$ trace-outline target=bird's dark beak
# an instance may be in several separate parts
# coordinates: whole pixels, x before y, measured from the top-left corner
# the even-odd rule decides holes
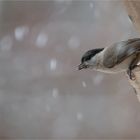
[[[87,68],[87,66],[83,63],[82,63],[78,66],[78,70],[81,70]]]

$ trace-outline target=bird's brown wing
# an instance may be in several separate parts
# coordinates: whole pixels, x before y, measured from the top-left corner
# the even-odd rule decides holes
[[[112,68],[116,65],[120,63],[124,60],[131,55],[140,51],[140,38],[136,38],[134,39],[128,39],[130,40],[120,42],[115,44],[104,50],[105,52],[104,54],[103,65],[108,68]]]

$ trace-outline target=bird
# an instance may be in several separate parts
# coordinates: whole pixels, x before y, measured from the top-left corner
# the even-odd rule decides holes
[[[108,47],[102,48],[98,48],[89,50],[85,52],[81,59],[81,63],[78,67],[78,70],[87,69],[89,68],[94,70],[106,73],[113,74],[122,72],[126,72],[129,76],[130,79],[134,81],[135,77],[132,71],[136,66],[137,68],[138,63],[140,60],[140,38],[131,38],[133,39],[124,40],[113,44]]]

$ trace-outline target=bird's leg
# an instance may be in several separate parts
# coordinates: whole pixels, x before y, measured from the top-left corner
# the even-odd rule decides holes
[[[138,60],[138,56],[137,54],[135,58],[134,58],[129,66],[128,71],[127,69],[127,74],[128,74],[130,79],[133,80],[135,80],[135,76],[133,72],[132,71],[133,69],[137,67]]]
[[[127,75],[128,74],[130,79],[133,80],[135,80],[135,76],[133,72],[132,71],[136,66],[137,65],[133,66],[130,65],[127,71]]]

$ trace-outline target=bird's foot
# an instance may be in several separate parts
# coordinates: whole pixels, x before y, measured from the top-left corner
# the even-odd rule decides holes
[[[127,72],[128,75],[131,80],[135,80],[135,76],[133,72],[131,71],[133,70],[128,69]]]
[[[135,66],[130,66],[128,70],[127,69],[127,74],[128,74],[130,79],[133,80],[135,80],[136,79],[134,73],[131,71],[138,66],[137,65],[133,65]]]

